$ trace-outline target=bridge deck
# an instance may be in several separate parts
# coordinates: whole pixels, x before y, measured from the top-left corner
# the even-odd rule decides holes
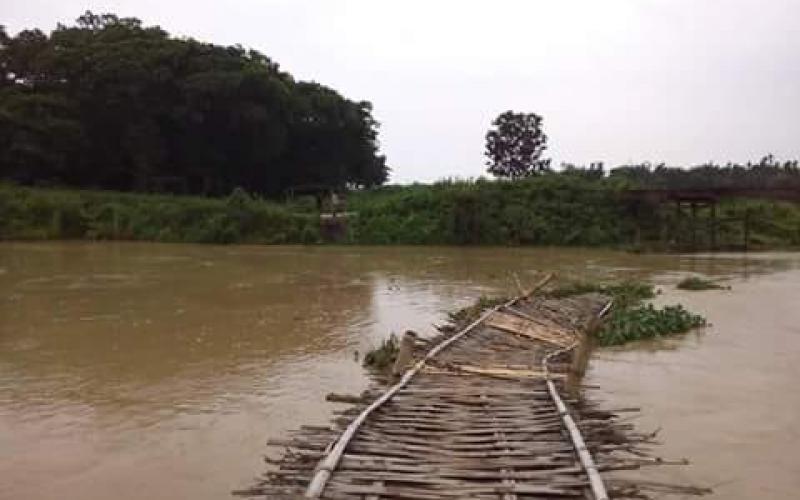
[[[337,428],[305,427],[291,440],[274,443],[288,447],[285,455],[258,485],[240,494],[273,498],[313,497],[347,499],[558,498],[605,498],[605,483],[596,488],[597,470],[633,468],[650,461],[639,448],[649,437],[628,432],[629,426],[618,422],[615,415],[582,400],[569,400],[568,412],[560,412],[561,397],[552,393],[564,391],[566,375],[582,330],[603,308],[608,300],[596,294],[569,299],[555,300],[539,298],[520,300],[499,308],[449,340],[450,345],[416,364],[384,401],[344,411]],[[633,484],[617,483],[611,485],[615,498],[642,495]],[[565,420],[572,422],[578,441]],[[333,458],[339,447],[342,454]]]

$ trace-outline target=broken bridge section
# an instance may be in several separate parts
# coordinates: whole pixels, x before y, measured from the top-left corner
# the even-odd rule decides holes
[[[614,412],[601,410],[580,396],[575,375],[580,372],[580,350],[587,348],[588,331],[608,305],[608,297],[589,294],[558,300],[535,296],[518,298],[494,309],[458,332],[431,340],[396,385],[372,388],[361,405],[344,410],[332,427],[302,427],[291,439],[272,442],[285,448],[284,454],[255,486],[237,494],[266,498],[397,499],[453,499],[457,498],[510,499],[576,498],[603,500],[607,498],[643,498],[643,485],[623,480],[605,481],[601,474],[611,470],[637,468],[660,460],[647,457],[645,446],[653,437],[632,432],[632,425],[621,423]]]

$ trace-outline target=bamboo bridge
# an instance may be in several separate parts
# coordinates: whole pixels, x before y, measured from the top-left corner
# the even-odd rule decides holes
[[[617,414],[637,409],[604,410],[584,397],[577,382],[585,367],[592,329],[612,305],[608,298],[594,293],[565,299],[551,299],[528,292],[490,310],[471,323],[426,342],[415,341],[416,355],[394,385],[375,386],[353,401],[357,405],[340,412],[334,426],[304,426],[289,438],[268,443],[286,448],[281,460],[268,460],[272,467],[254,487],[234,494],[258,498],[403,499],[535,499],[566,498],[604,500],[611,498],[647,498],[646,490],[687,494],[706,492],[692,488],[606,477],[609,471],[635,469],[645,465],[668,462],[648,456],[646,446],[653,442],[653,435],[635,433],[631,424],[621,422]]]

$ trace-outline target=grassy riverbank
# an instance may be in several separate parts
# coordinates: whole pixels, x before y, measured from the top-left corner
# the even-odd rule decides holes
[[[549,174],[515,182],[475,181],[440,182],[432,185],[392,186],[352,194],[348,200],[349,210],[359,213],[350,229],[350,241],[364,244],[446,244],[596,246],[646,250],[687,250],[691,248],[710,248],[710,212],[701,209],[693,223],[688,213],[677,213],[672,205],[634,207],[623,195],[629,183],[617,178],[594,178],[565,174]],[[800,246],[800,205],[783,202],[738,199],[720,202],[717,212],[717,247],[721,249],[740,249],[745,238],[743,220],[748,219],[748,248],[755,249],[793,248]]]
[[[677,215],[672,207],[640,207],[633,211],[622,194],[626,184],[615,178],[595,179],[563,174],[550,174],[515,182],[479,181],[448,181],[427,185],[391,186],[348,194],[347,211],[354,213],[338,241],[351,244],[458,245],[546,245],[604,247],[649,250],[686,250],[694,240],[700,250],[708,247],[708,214],[700,213],[693,225],[686,214]],[[278,203],[251,197],[239,189],[226,198],[216,198],[19,187],[0,183],[0,239],[113,239],[205,243],[316,243],[322,241],[314,202]],[[800,206],[781,202],[746,200],[733,200],[720,203],[717,242],[721,249],[741,247],[744,235],[741,222],[746,214],[749,221],[749,249],[800,248]]]
[[[211,198],[184,196],[154,195],[98,191],[26,188],[0,184],[0,239],[24,239],[28,240],[69,239],[139,240],[169,242],[214,243],[254,243],[269,244],[292,243],[314,243],[319,241],[318,217],[314,214],[299,213],[295,208],[252,198],[240,190],[226,198]]]
[[[441,182],[431,185],[418,185],[382,188],[353,195],[349,201],[350,209],[359,214],[352,228],[352,239],[360,243],[379,244],[443,244],[612,246],[627,241],[633,232],[632,221],[624,217],[623,208],[616,200],[619,189],[613,182],[598,182],[556,175],[550,175],[514,182],[476,181]]]

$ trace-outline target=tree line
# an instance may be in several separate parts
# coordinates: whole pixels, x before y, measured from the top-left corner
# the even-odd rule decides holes
[[[369,102],[350,100],[320,83],[297,81],[264,54],[237,46],[221,46],[172,36],[158,26],[144,26],[139,19],[87,12],[71,26],[60,25],[48,35],[37,29],[24,30],[12,37],[0,25],[0,178],[27,185],[57,185],[130,191],[156,191],[213,195],[228,194],[237,186],[255,194],[276,195],[296,186],[336,188],[376,186],[386,182],[389,170],[378,150],[378,127]]]
[[[797,160],[780,161],[771,154],[766,155],[756,162],[717,164],[712,162],[687,168],[668,166],[664,163],[653,164],[647,163],[619,166],[607,172],[602,162],[591,163],[588,167],[563,162],[558,170],[551,169],[551,160],[541,158],[547,147],[548,136],[543,132],[543,118],[535,113],[520,113],[509,110],[497,116],[486,135],[487,172],[499,178],[521,179],[544,174],[557,174],[588,179],[602,179],[607,178],[620,180],[630,187],[660,189],[800,189],[800,171]]]
[[[708,163],[686,168],[671,167],[663,163],[654,165],[648,164],[629,165],[618,167],[610,172],[610,177],[625,179],[635,186],[646,188],[679,189],[800,189],[800,171],[797,160],[778,161],[773,155],[769,154],[756,161],[743,164],[729,162],[724,165]]]

